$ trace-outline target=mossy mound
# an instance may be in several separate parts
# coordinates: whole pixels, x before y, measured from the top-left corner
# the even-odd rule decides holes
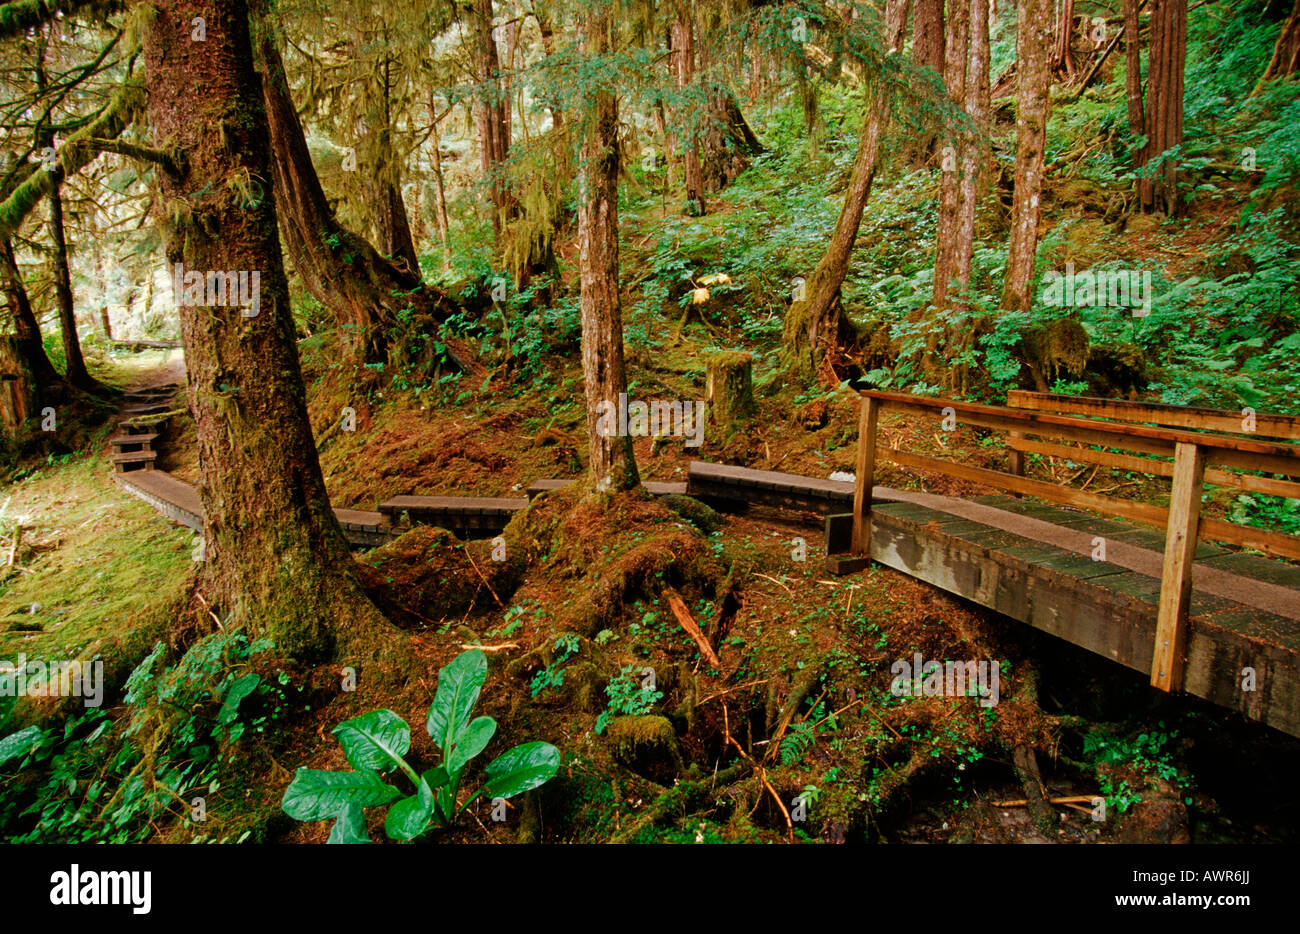
[[[359,562],[359,575],[362,585],[373,602],[394,622],[412,628],[422,628],[483,610],[511,597],[522,580],[528,559],[524,551],[511,547],[508,538],[503,553],[487,541],[461,542],[448,531],[436,527],[421,526],[366,554]]]

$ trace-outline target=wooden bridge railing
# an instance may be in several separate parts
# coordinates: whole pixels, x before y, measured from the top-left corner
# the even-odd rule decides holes
[[[1035,404],[1047,410],[991,406],[903,394],[864,391],[860,414],[852,546],[857,554],[869,555],[871,494],[877,460],[908,468],[932,471],[987,486],[1164,528],[1166,537],[1151,684],[1167,691],[1181,687],[1191,594],[1193,557],[1198,539],[1224,542],[1300,560],[1300,537],[1199,516],[1204,483],[1279,496],[1300,498],[1300,445],[1184,429],[1206,426],[1224,430],[1231,415],[1240,429],[1243,416],[1226,412],[1147,405],[1034,394],[1014,394],[1010,401],[1020,406]],[[877,446],[879,415],[886,409],[935,419],[1008,432],[1012,471],[1008,473]],[[1023,452],[1063,456],[1075,461],[1173,478],[1169,507],[1125,500],[1023,476]],[[1280,437],[1300,437],[1300,421],[1286,416],[1254,415],[1257,433]],[[1105,415],[1115,422],[1055,413],[1067,407],[1078,414]],[[1178,428],[1164,427],[1159,421],[1177,419]]]

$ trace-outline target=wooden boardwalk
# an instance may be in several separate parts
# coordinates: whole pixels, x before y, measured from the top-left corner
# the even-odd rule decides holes
[[[149,470],[114,474],[114,478],[125,490],[148,503],[165,516],[198,532],[202,532],[204,521],[203,507],[197,490],[193,485],[178,479],[163,471]],[[346,537],[353,546],[372,547],[383,544],[407,529],[395,528],[378,512],[344,509],[335,507],[334,511]]]

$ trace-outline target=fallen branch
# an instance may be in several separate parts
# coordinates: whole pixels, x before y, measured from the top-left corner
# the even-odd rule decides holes
[[[700,628],[691,616],[682,598],[673,589],[664,589],[663,595],[674,615],[681,626],[691,637],[708,663],[715,669],[722,669],[720,660]]]
[[[694,706],[697,707],[709,701],[743,689],[768,683],[772,679],[762,679],[745,683],[711,694],[696,702]]]
[[[1045,799],[1050,803],[1063,805],[1090,803],[1101,795],[1074,795],[1069,796],[1054,797]],[[992,807],[1011,808],[1026,807],[1028,803],[1027,798],[1001,802],[993,802]]]
[[[761,577],[782,586],[787,592],[792,594],[793,592],[785,583],[774,577],[761,573],[755,572],[755,576]]]

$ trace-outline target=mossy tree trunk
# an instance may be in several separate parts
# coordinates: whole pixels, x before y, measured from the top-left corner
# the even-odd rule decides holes
[[[700,160],[703,191],[719,193],[749,166],[752,159],[766,150],[748,123],[730,89],[719,84],[709,88],[709,122],[700,144]]]
[[[148,121],[156,141],[188,153],[179,175],[160,173],[160,193],[166,214],[165,249],[170,267],[181,263],[186,271],[256,271],[260,277],[259,313],[250,317],[234,304],[217,307],[180,307],[191,411],[196,429],[200,468],[199,489],[206,515],[206,552],[198,583],[209,604],[257,634],[275,639],[278,652],[315,661],[383,642],[389,628],[359,587],[350,553],[327,497],[308,418],[272,196],[268,125],[252,56],[246,0],[154,0],[156,12],[143,44],[149,84]],[[206,19],[206,42],[191,41],[194,16]]]
[[[640,484],[630,436],[608,429],[610,407],[616,412],[627,386],[620,304],[617,189],[620,164],[617,98],[610,90],[595,90],[582,117],[586,123],[580,157],[580,199],[578,220],[580,248],[582,355],[588,417],[589,471],[594,491],[629,489]],[[592,9],[585,30],[586,52],[592,56],[607,55],[611,46],[609,12]]]
[[[65,377],[70,384],[79,389],[92,394],[101,394],[106,391],[105,387],[91,376],[86,368],[77,330],[73,290],[71,285],[70,270],[62,207],[61,186],[56,182],[48,195],[50,228],[53,247],[52,258],[53,274],[65,361]]]
[[[10,240],[0,240],[0,272],[3,272],[6,303],[14,328],[14,353],[23,360],[22,368],[31,373],[37,388],[37,400],[42,389],[54,390],[66,385],[64,378],[56,370],[46,354],[38,322],[32,309]]]

